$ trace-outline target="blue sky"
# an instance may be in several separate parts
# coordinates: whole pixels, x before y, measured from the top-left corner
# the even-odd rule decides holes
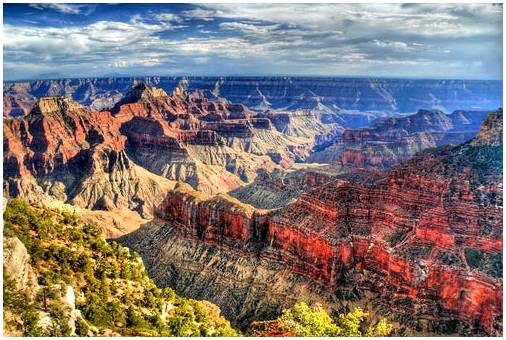
[[[126,75],[299,75],[502,79],[502,5],[483,4],[213,4],[4,4],[4,78],[8,80],[44,77],[72,77]]]

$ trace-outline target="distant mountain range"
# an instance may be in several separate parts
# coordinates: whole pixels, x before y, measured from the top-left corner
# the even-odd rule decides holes
[[[159,87],[170,93],[176,86],[183,86],[189,91],[197,89],[202,90],[210,98],[221,97],[236,103],[247,105],[252,110],[261,111],[269,109],[282,110],[307,109],[329,112],[336,112],[340,110],[370,110],[397,113],[413,113],[420,109],[440,109],[448,112],[460,109],[470,109],[491,110],[502,106],[502,82],[493,80],[436,80],[306,77],[235,77],[135,77],[60,79],[4,83],[4,115],[18,115],[27,113],[37,98],[44,96],[65,95],[82,104],[98,110],[111,107],[124,96],[133,85],[142,82]]]

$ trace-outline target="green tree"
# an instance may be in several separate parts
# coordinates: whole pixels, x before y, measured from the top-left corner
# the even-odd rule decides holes
[[[296,336],[307,336],[316,337],[327,336],[331,337],[342,336],[350,337],[363,336],[386,336],[390,334],[394,327],[385,319],[383,319],[375,325],[367,327],[365,321],[368,315],[361,308],[357,308],[352,312],[340,314],[335,321],[320,304],[316,304],[312,307],[303,302],[299,302],[289,309],[284,309],[280,317],[275,320],[260,322],[255,322],[250,326],[249,333],[254,335],[267,336],[277,335]]]
[[[295,332],[296,336],[335,336],[339,333],[339,329],[334,323],[332,319],[325,309],[319,304],[317,304],[313,307],[308,306],[305,302],[300,302],[293,306],[293,308],[284,310],[279,318],[283,323],[286,328]]]

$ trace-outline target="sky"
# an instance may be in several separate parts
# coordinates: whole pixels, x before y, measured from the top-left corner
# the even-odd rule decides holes
[[[134,76],[153,75],[294,75],[482,79],[502,79],[502,4],[162,4],[4,4],[3,45],[4,79],[11,80],[62,77]]]

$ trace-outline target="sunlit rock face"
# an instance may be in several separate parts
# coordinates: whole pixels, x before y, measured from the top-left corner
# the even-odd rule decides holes
[[[18,103],[33,104],[33,97],[70,95],[76,101],[98,110],[112,107],[120,98],[128,93],[132,85],[142,82],[158,87],[170,93],[179,86],[183,86],[187,91],[202,90],[208,98],[221,97],[235,103],[241,103],[257,111],[263,111],[269,109],[284,110],[309,109],[321,112],[332,113],[343,111],[344,115],[348,114],[345,110],[400,112],[413,113],[420,109],[441,109],[448,112],[460,109],[493,109],[502,106],[502,85],[501,81],[380,79],[365,79],[318,77],[148,77],[144,78],[97,78],[50,80],[16,83],[5,83],[4,96],[15,96]],[[369,119],[364,115],[356,115],[354,122],[344,126],[350,128],[358,128],[357,123]],[[11,115],[8,111],[3,115]]]
[[[149,173],[132,162],[125,151],[126,137],[120,133],[121,122],[108,112],[96,112],[80,105],[65,97],[44,97],[37,102],[30,114],[20,119],[4,119],[4,193],[10,196],[22,196],[34,201],[58,199],[84,208],[110,210],[117,208],[125,208],[136,211],[143,215],[149,216],[154,206],[158,204],[158,197],[174,186],[174,183]]]
[[[285,207],[273,211],[259,210],[225,195],[210,197],[182,186],[169,193],[157,210],[158,220],[119,240],[142,255],[152,275],[162,284],[170,284],[186,295],[210,300],[220,305],[227,316],[239,324],[272,314],[298,299],[315,299],[335,308],[359,304],[400,322],[399,334],[466,334],[501,335],[502,329],[502,111],[489,115],[477,138],[455,147],[447,146],[420,153],[412,159],[366,181],[352,176],[328,182],[309,191]]]
[[[143,255],[147,267],[160,284],[174,286],[181,294],[218,303],[227,317],[242,326],[252,320],[275,316],[280,310],[300,300],[319,301],[341,312],[358,304],[372,311],[374,316],[385,315],[399,322],[398,334],[502,334],[502,112],[491,113],[479,130],[484,114],[481,110],[458,110],[449,115],[440,110],[421,110],[414,114],[391,116],[391,112],[406,112],[420,104],[450,108],[453,102],[445,89],[451,88],[453,98],[461,98],[459,81],[437,81],[388,81],[287,78],[150,78],[130,89],[131,79],[53,81],[50,89],[42,82],[16,86],[7,91],[23,91],[36,100],[29,113],[17,118],[4,117],[4,194],[45,201],[59,200],[81,208],[112,213],[124,209],[154,220],[120,240]],[[490,92],[480,92],[484,83],[465,83],[467,97],[458,103],[473,106],[494,104],[495,83],[486,83]],[[414,85],[425,84],[437,100],[433,101],[408,96]],[[338,146],[325,166],[304,164],[299,171],[288,171]],[[91,109],[83,104],[102,105],[112,96],[105,110]],[[415,152],[449,143],[457,144],[470,140],[457,146],[443,146],[419,153]],[[362,112],[374,107],[390,112]],[[58,96],[63,84],[69,97]],[[362,87],[358,99],[353,89]]]
[[[275,124],[277,113],[258,115],[242,104],[234,104],[222,99],[207,99],[200,90],[189,93],[180,85],[169,95],[164,90],[141,83],[135,87],[109,111],[95,111],[74,101],[68,97],[41,97],[27,115],[16,118],[4,117],[4,194],[12,196],[22,196],[33,200],[56,199],[82,208],[109,211],[120,209],[134,210],[146,218],[152,217],[153,210],[177,181],[187,182],[196,189],[211,194],[230,191],[253,181],[261,170],[269,172],[290,167],[294,162],[304,160],[319,142],[329,140],[340,134],[344,129],[335,123],[322,123],[320,115],[306,112],[283,113],[284,124],[277,128]]]
[[[474,137],[480,128],[481,124],[487,115],[488,111],[455,111],[449,115],[439,110],[419,110],[416,114],[400,117],[379,118],[367,128],[354,130],[350,129],[345,130],[341,136],[324,148],[317,149],[305,160],[308,162],[333,163],[354,168],[375,168],[384,169],[411,158],[418,152],[426,149],[448,144],[460,144]]]

